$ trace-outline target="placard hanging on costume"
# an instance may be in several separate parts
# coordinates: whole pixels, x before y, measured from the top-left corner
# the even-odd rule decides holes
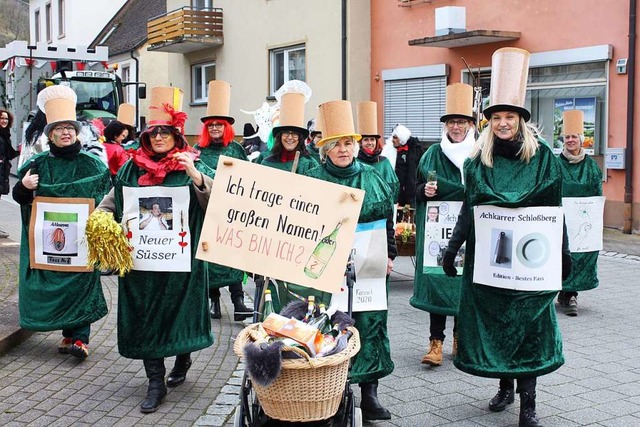
[[[95,204],[94,198],[61,198],[36,196],[32,204],[29,232],[30,264],[31,268],[47,270],[85,272],[94,270],[87,265],[88,249],[86,243],[82,237],[85,233],[86,224],[89,214],[93,211]]]
[[[340,289],[364,196],[364,191],[227,157],[221,156],[219,162],[196,256],[199,259],[332,293]]]
[[[425,233],[423,253],[423,267],[441,267],[444,255],[446,251],[448,243],[453,233],[462,204],[462,202],[454,201],[429,201],[426,206],[425,222],[424,227]],[[454,264],[460,275],[464,263],[465,249],[465,245],[462,245],[455,258]]]
[[[123,187],[123,224],[126,235],[132,248],[133,269],[140,271],[173,272],[191,272],[191,235],[189,227],[189,212],[190,192],[187,186],[175,187],[153,186],[145,187]]]
[[[353,244],[355,250],[354,261],[357,280],[353,289],[353,312],[387,310],[386,272],[388,260],[387,243],[386,220],[380,220],[368,223],[358,224]],[[333,293],[331,305],[337,305],[339,310],[347,312],[348,306],[348,290],[345,279],[339,292]]]
[[[563,215],[561,207],[534,207],[510,209],[493,206],[474,206],[474,214],[476,243],[473,282],[501,288],[526,291],[560,290],[562,286],[561,272],[563,268],[561,264],[563,227]]]
[[[603,218],[605,197],[601,196],[594,196],[590,197],[563,197],[562,201],[569,240],[569,247],[571,252],[588,252],[599,251],[603,249]]]

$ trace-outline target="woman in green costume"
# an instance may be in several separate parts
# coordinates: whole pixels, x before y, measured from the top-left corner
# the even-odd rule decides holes
[[[479,138],[474,151],[464,165],[465,197],[457,223],[443,259],[443,269],[448,276],[455,277],[457,273],[454,263],[456,253],[465,240],[466,246],[457,329],[459,338],[458,351],[453,363],[457,368],[470,374],[500,379],[499,391],[489,404],[490,411],[498,412],[514,401],[514,377],[518,382],[517,391],[520,395],[519,427],[540,426],[535,411],[536,384],[538,376],[547,374],[559,368],[564,362],[561,337],[553,304],[557,291],[525,291],[494,287],[473,282],[476,249],[475,226],[472,213],[475,206],[488,205],[511,208],[561,205],[562,182],[558,164],[550,148],[538,140],[536,128],[527,124],[531,114],[524,107],[529,53],[523,49],[503,48],[493,54],[490,106],[482,112],[489,123]],[[563,240],[562,275],[565,279],[571,269],[571,261],[565,231]],[[483,248],[487,242],[478,242]]]
[[[564,148],[559,157],[559,161],[563,182],[563,197],[589,197],[602,195],[602,173],[596,162],[586,154],[582,146],[584,139],[584,113],[580,110],[571,110],[563,112],[563,130]],[[578,291],[584,291],[596,288],[599,283],[597,272],[597,260],[599,251],[592,251],[588,252],[571,252],[573,263],[572,273],[563,283],[562,291],[558,294],[558,303],[565,308],[565,314],[569,316],[578,316],[578,305],[577,301]]]
[[[438,206],[431,206],[427,217],[427,201],[452,201],[461,202],[464,197],[463,164],[473,148],[475,142],[474,133],[475,120],[472,109],[473,99],[473,88],[466,84],[458,83],[447,86],[446,95],[446,114],[439,119],[444,123],[441,142],[432,145],[422,157],[418,166],[416,197],[416,265],[414,283],[414,294],[410,301],[411,305],[419,309],[429,312],[430,324],[429,350],[422,359],[423,364],[438,366],[442,364],[442,348],[445,338],[446,316],[457,316],[461,284],[461,279],[447,277],[439,266],[425,267],[424,262],[426,221],[433,220],[431,212],[439,212]],[[455,357],[457,346],[456,327],[454,318],[452,353]],[[429,171],[436,171],[437,181],[433,181],[433,177],[429,177]]]
[[[396,174],[389,160],[381,154],[385,143],[381,140],[377,130],[377,103],[372,101],[358,102],[357,115],[358,131],[363,138],[359,141],[360,147],[357,156],[358,161],[372,166],[382,177],[384,181],[388,184],[393,193],[393,203],[397,201],[400,185]]]
[[[233,127],[235,119],[229,116],[229,107],[230,85],[224,81],[215,80],[209,82],[207,115],[201,118],[203,128],[195,148],[201,151],[200,160],[213,170],[217,169],[218,159],[222,155],[246,161],[247,157],[242,146],[234,141],[235,133]],[[212,319],[221,319],[220,288],[228,286],[234,308],[234,321],[241,321],[253,315],[253,309],[245,306],[244,301],[244,294],[242,283],[244,276],[243,272],[233,268],[212,263],[207,263],[209,271],[209,297],[211,301],[210,315]]]
[[[320,114],[332,118],[333,122],[324,121],[323,138],[319,143],[323,164],[305,173],[307,176],[338,184],[361,189],[366,192],[358,222],[365,223],[386,219],[387,241],[387,281],[397,254],[393,226],[393,192],[373,167],[356,161],[354,157],[356,142],[361,137],[354,132],[351,105],[349,101],[333,101],[320,105]],[[351,382],[360,384],[362,400],[360,405],[364,419],[371,420],[391,419],[391,415],[388,410],[381,406],[377,396],[378,380],[392,373],[395,365],[391,359],[389,340],[387,330],[387,319],[388,311],[361,311],[353,314],[361,339],[361,350],[354,358],[351,373]],[[302,295],[314,294],[318,303],[323,302],[328,305],[329,296],[316,292],[311,292],[306,288],[298,290]]]
[[[208,278],[207,269],[203,261],[195,259],[196,245],[191,243],[191,272],[147,271],[133,270],[119,278],[118,301],[118,348],[121,355],[133,359],[142,359],[149,382],[147,394],[141,405],[141,413],[155,412],[167,393],[167,386],[174,387],[184,382],[192,361],[190,353],[210,346],[213,342],[208,309]],[[199,153],[190,148],[181,131],[186,115],[177,111],[180,106],[172,107],[171,101],[177,98],[172,93],[179,88],[152,88],[151,105],[164,107],[150,109],[149,127],[140,136],[141,147],[133,153],[132,159],[123,166],[116,176],[113,190],[105,197],[98,209],[113,213],[116,221],[122,224],[126,189],[149,186],[187,189],[189,194],[188,225],[192,243],[198,242],[215,172],[201,162],[194,163]],[[164,358],[177,355],[174,366],[165,383],[165,371]],[[164,98],[170,102],[163,103]]]
[[[307,128],[309,135],[306,141],[306,148],[310,156],[319,164],[321,163],[319,149],[316,145],[322,138],[322,131],[317,125],[316,119],[310,119],[307,124]]]
[[[31,268],[29,231],[32,203],[35,196],[62,198],[93,198],[97,204],[111,188],[109,171],[103,160],[81,151],[81,144],[77,137],[81,125],[76,119],[75,107],[76,95],[70,88],[63,86],[52,86],[38,93],[38,106],[46,113],[47,123],[43,134],[47,135],[50,150],[33,156],[18,172],[19,181],[13,189],[13,197],[21,206],[23,220],[19,280],[19,307],[21,328],[37,331],[48,331],[62,329],[63,338],[58,347],[58,352],[82,359],[87,358],[91,323],[107,315],[107,307],[102,290],[99,271],[75,272],[65,272]]]

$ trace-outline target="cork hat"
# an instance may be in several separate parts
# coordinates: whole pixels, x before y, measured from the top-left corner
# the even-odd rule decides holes
[[[357,103],[357,128],[360,135],[365,136],[372,136],[378,138],[380,138],[377,128],[377,103],[373,101],[365,101]]]
[[[491,85],[490,92],[489,105],[483,112],[485,118],[489,120],[492,113],[502,111],[514,111],[518,113],[527,121],[530,119],[530,112],[524,108],[525,103],[527,79],[528,79],[530,53],[522,49],[509,47],[498,49],[492,56]]]
[[[473,115],[473,87],[467,84],[461,83],[454,83],[446,87],[446,105],[445,114],[439,120],[444,123],[451,119],[460,118],[470,120],[475,123],[476,119]]]
[[[202,117],[201,120],[203,123],[208,120],[217,118],[227,120],[230,124],[234,124],[235,120],[234,118],[229,116],[230,94],[230,85],[228,82],[220,80],[213,80],[209,82],[208,89],[208,96],[206,116]]]
[[[131,104],[126,103],[122,103],[118,108],[117,117],[117,121],[129,126],[135,127],[135,106]]]
[[[37,101],[37,105],[45,114],[47,120],[47,124],[44,129],[44,134],[48,135],[53,127],[58,123],[67,122],[71,123],[79,134],[81,127],[81,123],[76,120],[76,109],[77,95],[69,86],[55,85],[44,89],[38,94]]]
[[[324,126],[323,120],[322,119],[319,114],[318,114],[315,120],[315,128],[314,132],[318,132],[322,134]]]
[[[290,92],[282,95],[281,99],[278,124],[273,127],[272,133],[274,137],[280,132],[291,130],[301,134],[303,139],[307,138],[309,131],[304,125],[304,115],[305,97],[304,93]]]
[[[354,137],[357,142],[363,137],[355,132],[353,118],[351,102],[343,100],[331,101],[320,104],[318,114],[318,120],[321,124],[322,138],[315,146],[319,147],[323,146],[327,141],[349,136]]]
[[[568,110],[563,112],[563,135],[570,135],[575,134],[580,135],[584,135],[584,112],[581,110]]]
[[[162,86],[152,88],[151,91],[148,126],[172,126],[182,130],[186,119],[186,114],[182,112],[182,108],[184,95],[182,90],[176,87],[168,87]]]

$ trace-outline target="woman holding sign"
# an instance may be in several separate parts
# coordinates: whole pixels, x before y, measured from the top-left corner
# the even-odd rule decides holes
[[[387,280],[393,266],[393,260],[397,254],[393,226],[393,192],[373,167],[360,163],[354,159],[356,141],[361,138],[354,130],[351,103],[347,101],[332,101],[320,105],[319,111],[323,124],[323,137],[318,144],[323,164],[309,171],[304,175],[366,191],[358,223],[371,223],[383,221],[382,235],[386,242],[387,265],[386,270]],[[390,353],[390,348],[387,330],[387,310],[355,312],[354,317],[361,339],[361,350],[354,358],[351,374],[352,382],[360,384],[362,398],[360,406],[365,420],[391,419],[389,411],[380,405],[377,395],[378,380],[390,374],[394,368]],[[326,295],[318,295],[316,302],[328,303]],[[300,288],[301,293],[308,292]]]
[[[233,127],[235,119],[229,116],[230,86],[229,82],[214,80],[209,82],[209,87],[207,109],[207,115],[201,118],[203,126],[198,142],[195,148],[201,151],[200,160],[212,169],[216,171],[219,158],[222,155],[242,160],[248,159],[242,146],[234,141],[235,133]],[[211,301],[210,317],[214,319],[221,319],[220,288],[228,286],[234,308],[234,321],[241,321],[253,314],[253,309],[246,307],[244,303],[244,294],[242,283],[244,275],[242,271],[229,267],[208,263],[209,273],[209,297]]]
[[[514,401],[514,377],[518,382],[516,392],[520,394],[519,426],[539,426],[535,406],[537,377],[554,371],[564,363],[561,338],[553,303],[556,295],[560,284],[560,273],[555,268],[548,274],[552,277],[538,285],[538,290],[524,290],[529,282],[522,283],[517,280],[518,271],[511,267],[511,262],[520,256],[516,247],[499,240],[497,246],[491,240],[478,240],[476,236],[486,230],[487,220],[474,216],[474,210],[490,209],[507,211],[515,208],[556,207],[561,205],[561,173],[551,149],[538,139],[535,127],[527,124],[531,113],[524,108],[529,59],[529,51],[513,48],[503,48],[493,53],[490,104],[483,112],[489,122],[464,168],[465,195],[459,218],[443,259],[443,269],[448,276],[456,277],[455,257],[463,242],[467,241],[457,328],[459,343],[454,363],[457,368],[474,375],[501,379],[499,391],[489,404],[490,411],[501,411]],[[541,253],[552,251],[560,258],[560,239],[564,242],[562,254],[562,277],[567,277],[571,269],[571,261],[561,223],[555,221],[558,235],[538,236],[537,242],[550,240],[559,243],[554,247],[532,244],[529,256],[537,258],[530,263],[539,277],[545,275],[544,265],[536,265],[542,258]],[[496,248],[498,260],[487,261],[488,247]],[[492,280],[478,283],[478,277],[493,269]],[[507,227],[511,216],[497,217],[506,219],[501,225]],[[560,209],[551,209],[558,216],[562,218]],[[559,264],[561,260],[554,257],[551,262]],[[503,231],[500,237],[508,237],[508,233]]]
[[[116,221],[124,224],[128,230],[127,235],[133,248],[134,266],[132,271],[119,278],[118,319],[118,348],[121,355],[133,359],[142,359],[149,383],[147,395],[141,405],[141,413],[155,412],[167,393],[167,386],[174,387],[184,382],[192,362],[190,353],[210,346],[213,342],[208,306],[208,278],[205,263],[194,257],[212,184],[214,172],[201,162],[194,163],[199,154],[191,149],[181,132],[187,115],[180,111],[182,103],[182,90],[172,87],[157,87],[152,89],[148,127],[140,136],[141,147],[133,153],[132,161],[126,163],[116,175],[114,188],[97,209],[113,213]],[[173,225],[171,230],[140,231],[137,209],[141,197],[131,195],[143,195],[152,199],[172,199]],[[146,250],[155,254],[179,256],[181,250],[186,250],[188,268],[181,268],[182,262],[155,262],[139,255],[146,253],[137,246],[144,242]],[[164,357],[176,356],[175,364],[165,383]],[[190,240],[181,240],[188,235]],[[180,242],[181,249],[174,244]]]
[[[564,150],[558,157],[563,180],[563,197],[576,197],[585,198],[595,196],[602,196],[602,173],[596,162],[586,154],[582,144],[584,140],[584,112],[580,110],[563,111],[563,122]],[[597,273],[597,266],[598,250],[589,251],[572,252],[573,267],[572,273],[563,283],[562,291],[558,294],[558,303],[565,308],[565,314],[569,316],[578,316],[578,305],[577,301],[578,291],[584,291],[596,288],[599,283]],[[578,240],[589,231],[591,224],[585,221],[578,234],[570,236],[571,243],[577,247]]]
[[[445,337],[446,316],[457,316],[461,282],[460,278],[447,277],[437,263],[437,257],[440,253],[440,246],[447,243],[446,229],[447,217],[452,218],[451,230],[457,218],[457,211],[453,209],[440,216],[439,202],[454,202],[461,203],[464,197],[464,188],[463,165],[473,148],[474,142],[473,89],[470,85],[458,83],[447,86],[446,92],[446,113],[440,119],[443,124],[441,143],[432,145],[422,157],[418,166],[416,197],[416,264],[414,284],[414,294],[410,301],[411,305],[419,309],[429,312],[430,322],[429,350],[422,359],[423,364],[438,366],[442,364],[442,348]],[[455,357],[457,346],[456,327],[454,318],[452,353]],[[456,206],[456,203],[443,203],[443,207]],[[438,223],[442,226],[431,226],[425,222]],[[435,171],[437,180],[428,176]]]
[[[81,151],[81,145],[77,135],[82,125],[76,120],[76,94],[67,86],[52,86],[40,91],[37,100],[38,107],[45,113],[47,121],[44,131],[51,150],[34,156],[18,172],[19,181],[13,189],[13,198],[21,205],[23,222],[19,283],[19,305],[21,326],[27,330],[46,331],[62,329],[62,338],[57,351],[83,359],[87,358],[91,323],[107,315],[107,307],[102,290],[99,271],[74,272],[70,271],[56,271],[55,265],[50,265],[51,269],[34,269],[30,261],[30,245],[35,244],[35,239],[30,241],[30,223],[34,198],[38,196],[57,198],[90,198],[98,204],[111,188],[111,180],[108,168],[100,159]],[[57,228],[45,240],[50,241],[60,250],[74,240],[71,221],[60,220],[62,213],[58,213],[58,221],[50,224]]]

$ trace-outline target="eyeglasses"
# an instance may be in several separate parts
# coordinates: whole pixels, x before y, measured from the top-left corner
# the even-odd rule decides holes
[[[9,120],[8,117],[0,117],[0,121],[7,121]]]
[[[468,125],[469,121],[467,120],[448,120],[446,123],[449,128],[453,128],[456,124],[459,127],[464,127]]]
[[[215,122],[207,125],[207,128],[215,128],[220,129],[224,128],[224,123]]]
[[[162,139],[168,139],[171,134],[170,132],[158,130],[153,130],[152,132],[151,130],[150,136],[151,138],[155,138],[159,135],[160,135]]]
[[[299,139],[299,134],[293,131],[283,131],[282,134],[282,138],[291,137],[295,139]]]
[[[60,134],[66,131],[69,133],[74,133],[76,132],[76,128],[73,126],[57,126],[53,128],[53,131]]]

